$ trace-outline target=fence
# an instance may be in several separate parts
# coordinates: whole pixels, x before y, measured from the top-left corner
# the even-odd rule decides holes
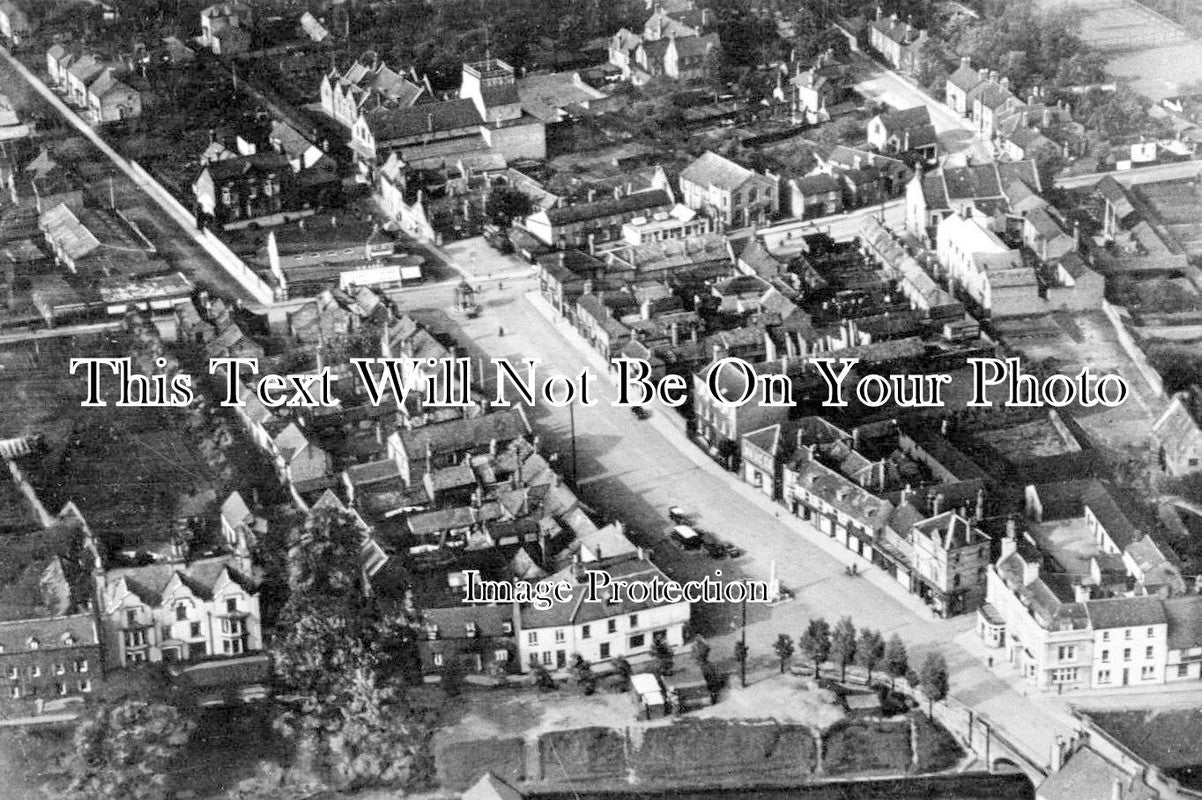
[[[1146,356],[1128,329],[1124,321],[1125,309],[1120,306],[1116,306],[1103,299],[1102,309],[1114,329],[1120,343],[1126,353],[1131,359],[1148,385],[1159,398],[1165,398],[1165,392],[1162,379],[1157,371],[1148,361]]]
[[[206,236],[195,230],[194,215],[187,209],[141,166],[121,155],[76,113],[72,110],[40,79],[6,49],[0,47],[0,56],[73,127],[86,138],[159,206],[234,279],[258,302],[268,304],[274,301],[274,291],[243,262],[210,234]]]

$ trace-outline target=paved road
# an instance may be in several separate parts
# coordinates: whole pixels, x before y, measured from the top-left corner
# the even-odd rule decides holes
[[[616,391],[606,379],[598,357],[583,354],[567,329],[542,317],[523,293],[537,288],[532,278],[506,280],[503,291],[490,284],[482,296],[484,313],[476,320],[458,320],[449,327],[491,357],[540,358],[544,372],[574,375],[591,367],[597,406],[574,411],[581,492],[588,505],[628,523],[637,542],[653,548],[656,560],[674,577],[695,578],[718,567],[727,575],[767,580],[773,562],[781,582],[796,593],[795,601],[771,607],[751,607],[748,639],[754,658],[771,659],[771,644],[781,632],[798,637],[811,616],[851,616],[856,623],[901,635],[910,646],[915,664],[926,650],[940,649],[952,669],[953,694],[1031,748],[1031,754],[1044,762],[1054,736],[1070,734],[1072,726],[1061,704],[1027,696],[1020,678],[988,670],[975,640],[972,615],[949,620],[936,619],[923,604],[882,573],[848,577],[844,566],[856,559],[867,573],[870,567],[713,463],[662,416],[672,411],[652,408],[652,420],[638,423],[628,410],[610,407]],[[698,524],[738,543],[749,555],[735,564],[707,560],[704,555],[679,552],[664,540],[664,509],[673,503],[699,511]],[[698,629],[713,642],[715,655],[729,658],[739,608],[698,607],[695,617]],[[569,412],[539,406],[530,413],[546,445],[568,458]],[[396,296],[405,308],[446,309],[451,303],[450,287],[436,286],[401,291]]]
[[[1070,176],[1060,176],[1055,179],[1056,188],[1075,189],[1092,187],[1103,178],[1108,176],[1127,186],[1163,181],[1186,179],[1196,179],[1202,176],[1202,161],[1185,161],[1180,162],[1143,167],[1126,170]]]
[[[860,58],[855,65],[857,82],[855,86],[856,91],[868,98],[901,109],[924,105],[928,108],[941,148],[941,156],[948,155],[953,161],[962,162],[965,157],[970,156],[977,161],[988,161],[993,159],[991,148],[981,139],[971,121],[955,112],[949,107],[891,70],[866,58]]]
[[[5,49],[0,48],[0,80],[7,82],[19,81],[30,87],[45,110],[52,110],[88,142],[96,156],[91,169],[83,176],[94,192],[111,179],[118,206],[129,215],[170,262],[195,282],[202,282],[223,295],[255,304],[256,300],[209,255],[200,243],[193,219],[183,216],[159,198],[153,187],[140,183],[137,176],[127,170],[120,155],[110,146],[51,90],[34,76]]]

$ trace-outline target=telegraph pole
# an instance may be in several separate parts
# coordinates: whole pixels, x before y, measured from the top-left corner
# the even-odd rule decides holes
[[[569,414],[570,434],[571,460],[571,466],[572,482],[574,486],[578,483],[577,460],[577,446],[574,415],[574,403],[568,403]]]

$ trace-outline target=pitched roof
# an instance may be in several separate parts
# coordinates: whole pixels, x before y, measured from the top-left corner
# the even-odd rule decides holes
[[[671,205],[671,198],[666,190],[662,189],[637,192],[617,198],[607,198],[593,202],[553,208],[545,212],[548,219],[553,225],[563,225]]]
[[[703,186],[715,186],[725,191],[732,191],[738,188],[756,173],[711,151],[707,151],[682,171],[679,179]]]
[[[179,575],[181,580],[194,594],[204,599],[211,599],[218,582],[227,571],[231,580],[250,592],[257,591],[258,582],[253,576],[241,574],[235,567],[235,559],[232,555],[200,559],[185,564],[165,562],[136,567],[121,567],[109,569],[106,574],[106,602],[111,603],[116,600],[121,583],[147,605],[155,606],[162,602],[163,594],[173,577]]]
[[[880,121],[887,132],[897,132],[931,124],[930,112],[926,106],[921,105],[910,108],[884,113],[879,116]]]
[[[1182,650],[1202,646],[1202,595],[1188,595],[1179,597],[1170,597],[1164,601],[1164,608],[1168,621],[1168,649],[1173,650]]]
[[[1168,621],[1161,599],[1157,597],[1139,596],[1135,597],[1121,597],[1087,601],[1084,604],[1091,626],[1096,630],[1130,627],[1141,627],[1167,623]]]
[[[1038,797],[1048,800],[1080,800],[1084,798],[1112,798],[1116,782],[1120,785],[1122,800],[1151,800],[1159,795],[1140,779],[1136,779],[1089,748],[1085,747],[1076,751],[1062,768],[1051,775],[1038,787]]]
[[[469,418],[463,418],[423,426],[398,432],[401,444],[411,459],[424,457],[428,448],[435,453],[458,452],[487,444],[494,440],[505,442],[528,435],[531,429],[524,412],[517,407]]]
[[[0,622],[0,647],[5,654],[25,652],[35,648],[40,651],[82,645],[97,645],[98,641],[94,618],[91,612],[71,615]]]
[[[473,99],[457,99],[438,102],[425,103],[409,108],[382,108],[366,112],[364,118],[378,143],[431,133],[467,128],[482,124],[483,120]]]
[[[963,64],[948,78],[948,82],[966,92],[970,91],[978,86],[986,80],[981,76],[978,70],[973,69],[969,64]]]

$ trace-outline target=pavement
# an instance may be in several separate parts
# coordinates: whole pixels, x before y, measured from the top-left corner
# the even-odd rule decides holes
[[[129,216],[170,263],[195,283],[203,283],[221,294],[255,304],[257,300],[207,253],[195,228],[195,220],[180,213],[159,197],[156,188],[145,183],[125,165],[123,157],[48,87],[4,48],[0,48],[0,81],[25,83],[34,91],[44,111],[53,111],[83,138],[87,140],[95,157],[92,161],[79,164],[76,168],[91,166],[84,178],[92,189],[106,183],[118,208]],[[20,110],[27,110],[30,104],[23,99]]]
[[[901,75],[862,55],[854,65],[856,79],[855,90],[866,98],[903,110],[922,105],[928,108],[940,144],[941,154],[961,163],[967,156],[979,161],[993,161],[992,149],[979,135],[971,120],[961,115]]]
[[[1066,189],[1075,189],[1093,186],[1103,178],[1108,176],[1126,186],[1173,180],[1196,179],[1202,176],[1202,161],[1184,161],[1134,168],[1126,170],[1057,177],[1054,182],[1057,188]]]
[[[748,606],[748,640],[752,659],[771,659],[771,644],[781,632],[799,637],[811,617],[851,617],[856,624],[903,637],[915,665],[931,650],[942,652],[949,664],[953,696],[1031,749],[1029,754],[1043,764],[1056,735],[1069,736],[1076,727],[1064,703],[1052,702],[998,666],[989,668],[983,645],[977,648],[973,614],[942,620],[890,578],[720,467],[687,440],[673,410],[650,406],[651,418],[641,423],[627,410],[610,406],[616,395],[599,355],[587,350],[567,324],[541,314],[533,276],[504,281],[504,289],[488,288],[481,295],[483,312],[478,318],[449,320],[450,331],[488,357],[540,358],[542,378],[554,373],[575,375],[587,367],[593,371],[596,406],[572,410],[535,407],[529,413],[545,444],[567,464],[572,427],[576,435],[580,492],[584,501],[611,519],[622,518],[635,542],[652,550],[655,562],[676,579],[687,580],[724,570],[722,577],[768,580],[772,571],[795,596],[793,601],[770,606]],[[737,544],[748,553],[736,562],[710,560],[702,553],[684,552],[667,542],[665,509],[673,504],[697,511],[697,524]],[[714,658],[730,658],[740,622],[740,607],[697,606],[693,625],[714,647]],[[404,290],[394,295],[405,309],[444,309],[452,304],[449,285]],[[857,562],[860,576],[847,576],[846,565]]]

